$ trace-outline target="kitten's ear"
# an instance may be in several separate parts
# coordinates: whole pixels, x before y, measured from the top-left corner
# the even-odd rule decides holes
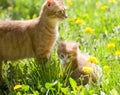
[[[77,43],[76,42],[73,46],[73,49],[76,50],[79,48],[79,44]]]
[[[47,7],[50,8],[54,1],[55,0],[47,0]]]
[[[64,47],[64,43],[60,42],[59,41],[58,46],[59,48],[63,48]]]

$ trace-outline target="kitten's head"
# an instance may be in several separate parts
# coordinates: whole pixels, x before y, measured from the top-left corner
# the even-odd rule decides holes
[[[67,18],[65,11],[65,7],[62,1],[63,0],[46,0],[46,1],[43,5],[43,13],[49,17],[49,18],[62,20],[63,19]]]
[[[57,52],[58,56],[62,62],[63,65],[67,63],[69,63],[75,59],[77,58],[78,54],[78,52],[79,48],[78,43],[70,42],[60,42],[59,44],[58,42],[58,47]]]

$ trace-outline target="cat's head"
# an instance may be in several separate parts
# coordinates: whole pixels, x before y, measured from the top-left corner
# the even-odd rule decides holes
[[[65,10],[65,7],[62,1],[63,0],[46,0],[46,1],[43,5],[43,13],[49,17],[49,18],[61,20],[67,18]]]
[[[79,48],[78,43],[70,42],[61,42],[59,43],[58,44],[57,53],[59,58],[60,58],[61,61],[63,65],[67,63],[69,63],[73,61],[73,60],[77,58],[78,54],[78,52]]]

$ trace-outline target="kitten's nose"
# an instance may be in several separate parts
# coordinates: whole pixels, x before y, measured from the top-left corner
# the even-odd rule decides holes
[[[62,64],[65,64],[66,62],[66,60],[62,60]]]

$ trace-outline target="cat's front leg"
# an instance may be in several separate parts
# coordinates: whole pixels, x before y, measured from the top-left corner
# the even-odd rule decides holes
[[[41,56],[43,57],[39,56],[41,57],[37,56],[38,63],[39,62],[41,64],[43,64],[50,60],[50,55],[46,55],[48,56]]]
[[[39,63],[46,63],[47,61],[51,61],[51,52],[49,51],[45,51],[44,53],[37,55],[36,56],[37,60],[38,58]]]

